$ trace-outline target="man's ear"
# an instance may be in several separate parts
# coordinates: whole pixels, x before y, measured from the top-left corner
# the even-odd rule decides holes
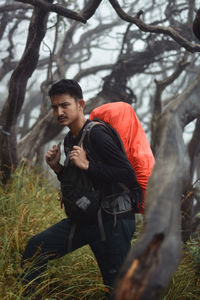
[[[79,102],[78,103],[79,107],[83,109],[85,105],[85,101],[82,99],[81,99],[77,101]]]

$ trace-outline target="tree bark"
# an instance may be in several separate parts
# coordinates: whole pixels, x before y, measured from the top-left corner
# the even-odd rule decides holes
[[[32,74],[36,67],[38,62],[40,45],[43,39],[46,32],[46,29],[48,14],[47,12],[41,9],[35,8],[33,12],[32,18],[30,23],[26,46],[22,57],[19,63],[13,73],[10,80],[9,89],[9,93],[8,98],[3,108],[1,116],[1,122],[3,130],[1,130],[0,141],[1,146],[0,153],[1,169],[3,176],[3,182],[6,182],[10,175],[11,168],[17,166],[18,162],[17,152],[16,137],[16,130],[15,128],[18,116],[21,110],[24,101],[24,97],[26,89],[28,79]]]
[[[57,136],[62,129],[63,127],[60,126],[55,119],[51,110],[46,115],[46,116],[38,121],[34,127],[22,138],[18,144],[18,148],[20,155],[21,159],[25,158],[29,161],[31,161],[36,153],[40,147],[44,145],[47,141],[51,140],[51,136]],[[28,147],[25,146],[28,145]]]
[[[188,55],[188,53],[185,53],[184,57],[178,65],[174,72],[168,77],[160,81],[155,80],[156,86],[156,91],[153,103],[153,113],[151,123],[151,148],[153,153],[155,153],[156,149],[157,137],[157,123],[161,115],[163,109],[162,100],[162,95],[167,86],[168,86],[178,78],[178,77],[185,69],[190,63],[187,61]]]
[[[195,230],[200,222],[196,216],[197,212],[200,212],[200,204],[198,196],[198,188],[196,192],[196,186],[192,183],[193,179],[193,174],[194,174],[196,170],[198,175],[198,171],[197,167],[199,164],[200,142],[200,130],[199,132],[200,124],[200,117],[199,117],[196,122],[195,130],[194,130],[192,138],[188,146],[188,150],[190,161],[190,185],[189,190],[185,190],[184,193],[184,197],[183,197],[181,210],[182,214],[182,238],[183,242],[187,242],[191,235]],[[197,202],[197,203],[194,207],[194,198]]]
[[[116,287],[115,300],[160,300],[164,291],[181,258],[181,221],[180,212],[181,196],[187,185],[190,174],[190,159],[182,136],[184,126],[197,117],[200,113],[200,102],[193,99],[188,100],[188,94],[185,93],[169,106],[167,110],[163,113],[157,127],[158,133],[158,145],[156,155],[156,163],[149,181],[146,198],[146,216],[144,229],[141,237],[130,252],[121,271]]]
[[[53,1],[37,0],[16,0],[16,1],[30,4],[43,10],[43,11],[50,12],[54,12],[62,16],[79,21],[85,23],[86,23],[86,20],[81,16],[77,13],[70,10],[65,7],[60,5],[52,4]]]

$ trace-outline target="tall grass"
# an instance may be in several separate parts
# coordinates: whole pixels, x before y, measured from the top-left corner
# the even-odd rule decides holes
[[[26,168],[20,167],[13,175],[11,181],[6,187],[0,186],[0,288],[0,300],[17,299],[21,300],[29,286],[23,286],[19,280],[19,276],[21,272],[20,263],[25,246],[30,237],[38,233],[59,221],[65,216],[64,211],[60,209],[58,191],[50,185],[47,179],[33,170],[30,174]],[[48,270],[42,274],[43,280],[33,294],[25,298],[27,299],[105,299],[105,290],[96,261],[89,247],[86,246],[62,258],[50,262]]]
[[[184,252],[183,258],[180,265],[178,266],[177,270],[173,276],[169,285],[168,290],[166,294],[165,300],[200,300],[200,231],[184,246]]]
[[[21,300],[28,289],[29,285],[23,286],[18,278],[21,272],[20,263],[22,254],[26,244],[30,237],[38,233],[59,221],[65,216],[64,211],[60,209],[59,199],[57,190],[51,186],[47,178],[43,174],[38,174],[37,170],[28,171],[25,167],[21,167],[13,174],[10,182],[6,187],[0,186],[0,300]],[[78,250],[59,259],[51,261],[47,270],[42,275],[42,282],[32,294],[26,297],[26,299],[40,299],[44,300],[63,299],[92,299],[102,300],[106,299],[105,294],[106,289],[103,284],[101,276],[95,259],[89,247],[86,246]],[[184,257],[181,264],[174,275],[166,292],[165,300],[187,300],[200,299],[200,275],[198,274],[200,257],[200,240],[197,235],[196,239],[191,240],[184,252]],[[135,235],[137,238],[138,231]]]

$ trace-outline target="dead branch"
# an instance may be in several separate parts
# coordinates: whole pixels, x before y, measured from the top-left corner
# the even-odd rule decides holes
[[[119,4],[117,0],[109,0],[109,1],[113,7],[120,18],[126,21],[134,24],[140,28],[141,30],[145,32],[158,33],[170,36],[173,39],[180,45],[190,52],[194,53],[195,52],[200,52],[200,45],[198,44],[193,44],[186,39],[181,35],[176,30],[171,27],[157,26],[145,24],[138,16],[138,13],[135,17],[130,16],[123,11]]]
[[[80,81],[80,79],[86,76],[92,75],[104,70],[112,70],[112,69],[114,66],[114,64],[104,64],[106,65],[101,65],[88,68],[84,69],[80,71],[75,75],[74,80]]]
[[[101,1],[102,0],[94,1],[89,1],[88,5],[85,7],[81,14],[81,15],[61,5],[48,3],[47,1],[41,0],[14,0],[19,2],[31,4],[31,5],[36,6],[43,9],[48,12],[54,12],[62,16],[84,23],[86,23],[86,20],[90,18],[95,12]]]
[[[196,16],[193,23],[193,32],[198,40],[200,40],[200,28],[199,30],[200,24],[200,9],[199,9],[196,14]]]
[[[6,12],[14,11],[19,10],[25,10],[30,9],[33,7],[29,5],[19,4],[12,4],[10,5],[4,5],[0,6],[0,11],[1,13]]]
[[[5,12],[2,16],[0,22],[0,38],[1,40],[5,31],[6,27],[8,24],[9,17],[7,12]]]
[[[190,52],[194,53],[195,52],[200,52],[200,44],[193,44],[181,35],[178,31],[173,28],[169,26],[168,27],[152,25],[144,23],[139,17],[144,13],[141,11],[138,12],[135,17],[129,15],[124,12],[117,0],[109,0],[109,1],[120,18],[126,21],[134,24],[139,27],[142,31],[146,32],[163,34],[169,36],[176,41],[179,45],[183,47]],[[47,3],[43,0],[14,0],[16,1],[26,3],[37,6],[46,10],[47,11],[55,12],[65,17],[79,21],[85,23],[95,12],[97,8],[100,4],[102,0],[94,1],[89,1],[87,6],[82,10],[81,15],[60,5]]]
[[[80,15],[87,20],[93,16],[96,10],[99,6],[102,1],[103,0],[98,0],[92,1],[94,0],[89,0],[86,5],[84,9],[81,11]]]
[[[185,54],[183,58],[179,63],[173,74],[163,80],[159,81],[155,80],[156,86],[156,91],[154,99],[154,106],[152,119],[151,124],[151,148],[153,152],[154,154],[156,149],[157,131],[157,123],[161,115],[162,109],[162,104],[161,100],[162,94],[166,87],[175,81],[178,77],[185,69],[190,63],[187,60],[189,53],[185,51]]]

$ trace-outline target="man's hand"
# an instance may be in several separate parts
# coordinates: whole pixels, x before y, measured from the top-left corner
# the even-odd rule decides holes
[[[87,160],[86,153],[83,148],[84,147],[74,146],[73,149],[70,154],[70,159],[74,164],[76,166],[81,169],[86,170],[89,168],[89,161]]]
[[[57,144],[59,145],[53,145],[53,147],[46,153],[45,158],[48,165],[57,173],[59,173],[59,170],[60,172],[62,167],[61,164],[59,163],[60,161],[61,154],[60,147],[61,143]]]

